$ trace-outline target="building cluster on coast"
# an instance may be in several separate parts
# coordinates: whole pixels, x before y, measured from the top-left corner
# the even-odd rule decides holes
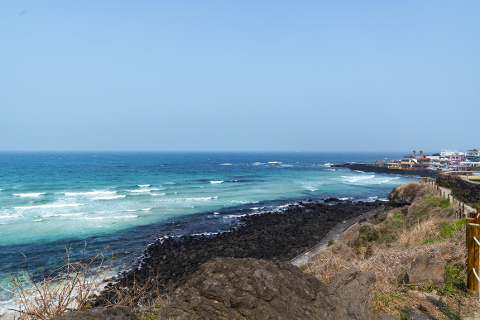
[[[428,155],[421,151],[417,152],[414,150],[412,154],[405,155],[402,159],[374,163],[374,165],[394,170],[401,169],[409,169],[413,170],[426,169],[438,171],[480,171],[480,150],[472,149],[465,152],[447,150],[443,150],[439,153],[436,153],[432,155]]]

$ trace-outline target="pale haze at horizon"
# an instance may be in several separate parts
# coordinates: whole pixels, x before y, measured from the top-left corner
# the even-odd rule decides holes
[[[480,81],[480,1],[414,1],[149,1],[137,2],[94,1],[68,2],[48,1],[1,1],[0,9],[0,151],[369,151],[417,151],[436,152],[442,149],[471,149],[480,147],[479,121]]]

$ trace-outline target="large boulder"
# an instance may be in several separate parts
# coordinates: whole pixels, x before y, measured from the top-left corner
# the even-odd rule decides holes
[[[445,263],[442,257],[447,252],[443,249],[438,249],[432,251],[425,256],[419,257],[414,259],[411,263],[410,269],[407,272],[404,278],[404,284],[418,284],[433,285],[431,284],[439,285],[444,284],[445,280]]]
[[[107,320],[140,320],[132,312],[123,308],[117,307],[111,308],[95,308],[91,310],[87,311],[78,311],[66,314],[52,318],[51,320],[100,320],[98,319]]]
[[[373,319],[373,314],[372,308],[374,301],[374,286],[376,281],[376,277],[374,273],[361,271],[357,269],[353,268],[341,273],[335,276],[329,284],[327,288],[329,295],[338,297],[350,317],[354,319]]]
[[[232,320],[241,319],[302,319],[386,319],[372,312],[373,294],[374,274],[357,270],[344,272],[334,278],[328,288],[311,274],[305,274],[296,267],[288,263],[278,263],[261,260],[251,259],[217,258],[203,265],[196,273],[189,277],[187,283],[177,289],[173,296],[160,311],[158,319],[173,319],[177,320],[186,319],[228,319]]]

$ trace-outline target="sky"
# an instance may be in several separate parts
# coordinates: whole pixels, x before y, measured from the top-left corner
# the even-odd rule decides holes
[[[445,149],[462,150],[480,148],[480,18],[480,1],[402,1],[385,0],[359,1],[184,1],[50,1],[0,0],[0,151],[403,151],[420,150],[435,152]]]

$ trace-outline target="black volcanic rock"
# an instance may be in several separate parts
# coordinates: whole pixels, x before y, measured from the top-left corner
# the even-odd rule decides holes
[[[305,274],[296,267],[288,263],[276,263],[263,260],[250,259],[217,258],[205,264],[182,285],[160,311],[157,320],[170,319],[186,320],[191,319],[229,319],[233,320],[256,319],[329,319],[333,320],[342,319],[368,320],[375,319],[397,319],[399,318],[373,313],[375,274],[354,269],[347,270],[335,276],[327,287],[311,274]]]
[[[188,277],[199,269],[201,265],[215,258],[223,257],[242,258],[252,258],[280,262],[289,261],[318,243],[328,232],[332,227],[341,222],[355,217],[385,204],[378,200],[374,202],[348,202],[331,205],[315,202],[309,202],[302,205],[290,205],[281,213],[274,213],[270,212],[256,215],[248,215],[240,218],[241,226],[229,232],[220,233],[214,236],[183,236],[179,238],[167,238],[159,240],[148,246],[144,253],[145,257],[139,265],[123,275],[117,284],[110,286],[131,286],[134,281],[140,286],[150,279],[161,285],[182,285]],[[104,304],[103,298],[110,299],[114,298],[108,296],[109,286],[95,302],[96,306]]]

